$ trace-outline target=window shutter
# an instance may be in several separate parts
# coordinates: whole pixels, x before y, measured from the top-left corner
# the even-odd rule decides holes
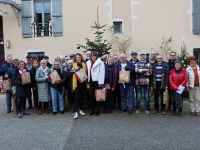
[[[25,39],[26,38],[32,37],[32,29],[30,25],[30,23],[32,18],[31,13],[32,13],[31,6],[32,2],[31,4],[31,0],[22,0],[22,35]]]
[[[53,32],[53,36],[61,36],[63,35],[63,31],[62,16],[62,0],[52,0],[52,20],[53,24],[52,26]]]
[[[192,13],[193,17],[193,34],[200,34],[200,0],[193,0],[193,15]]]

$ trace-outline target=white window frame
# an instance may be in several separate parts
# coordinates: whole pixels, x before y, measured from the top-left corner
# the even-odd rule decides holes
[[[124,25],[123,18],[113,18],[112,21],[114,27],[114,22],[122,22],[122,33],[114,33],[114,32],[113,30],[113,34],[124,34]]]
[[[46,49],[29,49],[25,51],[25,59],[29,52],[30,53],[43,52],[45,56],[46,54]]]

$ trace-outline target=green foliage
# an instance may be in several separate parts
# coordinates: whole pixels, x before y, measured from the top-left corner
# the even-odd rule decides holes
[[[178,55],[178,60],[182,62],[184,68],[187,68],[189,65],[189,61],[188,60],[189,54],[186,47],[185,43],[183,41],[183,46],[181,46],[181,52],[179,56]]]

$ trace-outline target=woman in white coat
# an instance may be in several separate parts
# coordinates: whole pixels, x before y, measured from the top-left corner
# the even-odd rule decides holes
[[[90,100],[92,111],[91,109],[90,115],[94,115],[94,113],[97,117],[100,113],[100,102],[96,102],[95,95],[95,90],[100,88],[103,87],[105,76],[105,66],[103,62],[102,62],[100,58],[98,58],[98,54],[96,52],[92,52],[91,55],[91,59],[87,61],[86,66],[87,64],[88,76],[88,81],[90,86],[89,93]]]
[[[199,116],[200,104],[200,69],[196,63],[196,57],[194,56],[190,56],[189,59],[190,66],[188,66],[186,70],[188,75],[188,77],[187,90],[189,91],[190,107],[191,111],[190,115],[192,116],[197,115],[195,116]]]

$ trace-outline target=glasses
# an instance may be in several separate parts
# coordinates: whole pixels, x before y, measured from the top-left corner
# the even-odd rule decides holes
[[[126,58],[124,57],[119,57],[122,58]]]

